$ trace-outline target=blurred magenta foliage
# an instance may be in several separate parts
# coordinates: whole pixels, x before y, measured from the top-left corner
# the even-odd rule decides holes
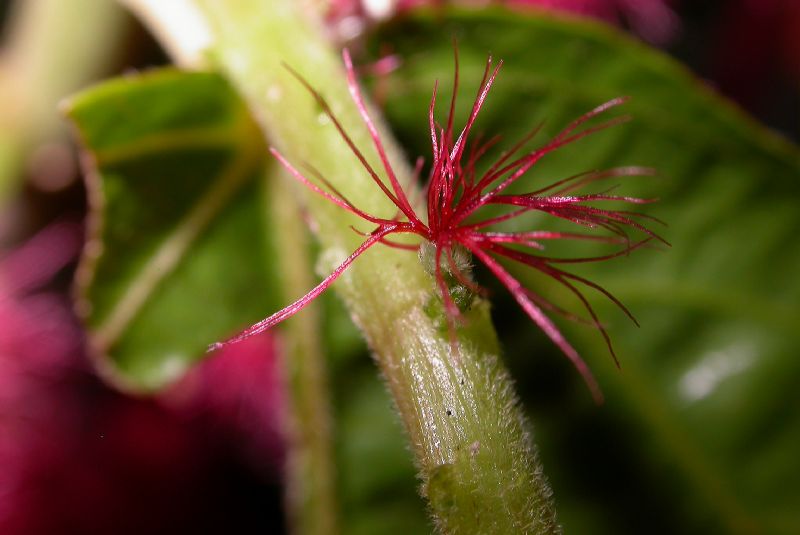
[[[714,61],[711,74],[719,89],[745,106],[758,112],[764,100],[774,97],[777,79],[782,78],[800,88],[800,2],[793,0],[731,0],[721,10],[716,38],[713,48]]]
[[[264,505],[276,507],[278,478],[283,452],[277,414],[280,407],[274,336],[261,336],[227,349],[201,365],[159,399],[136,399],[110,390],[92,373],[81,331],[66,292],[52,280],[75,260],[82,241],[82,227],[74,222],[58,222],[48,226],[0,259],[0,498],[0,532],[7,535],[169,533],[197,530],[257,532],[280,525],[280,514],[263,514]]]
[[[399,0],[393,2],[362,0],[332,0],[327,15],[329,21],[338,35],[345,38],[353,37],[372,21],[386,19],[415,9],[426,8],[440,8],[446,5],[456,5],[478,9],[493,5],[501,5],[518,9],[534,8],[540,10],[589,17],[619,26],[627,26],[643,38],[655,44],[666,44],[675,38],[679,28],[679,19],[671,5],[680,0]]]
[[[501,5],[516,9],[586,17],[627,30],[652,44],[670,52],[693,68],[699,76],[770,126],[795,139],[800,136],[800,126],[796,118],[800,112],[800,2],[793,0],[712,0],[705,2],[687,2],[683,0],[397,0],[392,2],[363,0],[331,0],[326,16],[332,35],[345,42],[356,40],[374,24],[422,9],[433,9],[454,6],[475,9]],[[374,68],[395,68],[399,60],[387,51],[386,62]]]

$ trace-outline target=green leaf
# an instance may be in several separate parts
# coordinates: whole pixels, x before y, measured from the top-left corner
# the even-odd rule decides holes
[[[506,61],[475,128],[489,135],[501,133],[507,147],[543,120],[542,141],[596,105],[623,94],[633,97],[623,108],[634,120],[574,143],[536,165],[527,184],[544,185],[579,172],[622,165],[645,165],[657,168],[661,178],[626,180],[619,192],[659,196],[662,201],[644,209],[670,224],[660,231],[674,246],[668,251],[643,250],[625,258],[573,270],[606,287],[630,307],[643,326],[637,330],[605,301],[596,299],[622,362],[621,372],[614,369],[600,336],[590,329],[563,325],[600,378],[609,401],[602,409],[591,408],[585,390],[554,409],[535,407],[544,462],[552,477],[561,518],[567,532],[800,533],[800,409],[799,401],[800,283],[800,153],[789,143],[766,130],[708,89],[673,60],[610,29],[589,23],[486,11],[409,19],[384,29],[377,40],[390,42],[404,65],[382,81],[387,116],[411,155],[430,154],[427,108],[435,78],[440,81],[440,112],[444,115],[453,68],[451,36],[457,36],[461,65],[461,117],[471,104],[489,52]],[[496,318],[525,340],[525,354],[513,367],[532,369],[520,360],[561,358],[515,309],[506,318],[502,297]],[[566,293],[517,271],[533,287],[563,304]],[[546,387],[546,382],[519,378],[523,386]],[[539,343],[545,355],[530,356],[531,343]],[[505,346],[520,349],[521,342],[505,338]],[[531,216],[529,225],[551,223]],[[592,421],[605,422],[610,429],[603,430]],[[564,379],[562,368],[551,377]],[[582,431],[587,424],[596,434]]]
[[[262,138],[240,99],[221,77],[214,74],[160,70],[109,82],[81,94],[66,104],[66,112],[76,126],[85,150],[91,209],[89,239],[78,275],[79,307],[88,326],[91,347],[100,360],[99,366],[115,383],[129,390],[157,390],[178,377],[190,364],[203,357],[207,346],[264,316],[270,310],[269,267],[258,175],[262,172]]]
[[[267,287],[267,281],[278,280],[277,263],[266,258],[277,245],[270,223],[258,178],[263,168],[260,155],[262,135],[249,120],[248,111],[226,82],[217,75],[163,70],[106,83],[77,96],[66,106],[87,151],[92,207],[92,235],[80,272],[80,300],[93,346],[99,351],[100,367],[115,384],[134,391],[152,391],[167,384],[205,354],[206,346],[284,306],[285,283],[279,290]],[[336,387],[338,496],[346,522],[344,533],[374,533],[377,528],[390,533],[424,532],[428,522],[415,487],[415,473],[399,422],[392,412],[391,401],[343,305],[331,294],[326,294],[325,348],[335,367],[332,383]],[[155,281],[148,273],[160,252],[190,231],[194,231],[169,270],[159,271]],[[130,292],[146,284],[144,298],[109,343],[109,331],[117,310],[131,301]],[[197,227],[191,215],[211,201],[217,204]],[[389,518],[394,531],[385,529]]]
[[[267,225],[273,218],[264,216],[266,206],[257,179],[263,167],[260,156],[262,135],[253,126],[242,103],[223,79],[216,75],[165,70],[113,81],[76,96],[66,107],[86,148],[94,223],[93,232],[80,272],[80,307],[84,313],[93,347],[99,350],[100,367],[113,382],[129,390],[153,391],[175,379],[180,372],[205,355],[206,346],[265,316],[285,304],[283,291],[267,287],[266,281],[277,280],[276,266],[265,257],[277,246]],[[389,398],[344,307],[332,294],[323,296],[327,306],[325,338],[327,352],[336,366],[333,381],[337,391],[339,496],[348,533],[373,533],[390,518],[395,533],[424,532],[428,522],[415,487],[415,472]],[[186,225],[195,233],[169,268],[148,284],[144,299],[108,343],[111,320],[133,290],[145,284],[149,267],[166,245],[187,234]],[[186,222],[212,199],[218,204],[198,227]],[[219,191],[228,189],[227,197],[218,198]]]

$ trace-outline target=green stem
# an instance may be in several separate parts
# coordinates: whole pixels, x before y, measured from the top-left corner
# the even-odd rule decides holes
[[[286,511],[291,532],[300,535],[334,535],[339,532],[338,526],[330,401],[324,358],[319,333],[319,321],[316,306],[312,304],[302,314],[289,320],[283,325],[281,369],[287,394],[284,429],[288,444],[286,464],[284,468]],[[296,224],[301,218],[301,211],[296,198],[285,185],[286,178],[275,161],[265,172],[265,211],[269,221],[269,248],[275,251],[275,260],[282,293],[286,299],[292,299],[314,284],[310,271],[311,262],[308,253],[308,232],[304,226]],[[120,0],[146,22],[178,64],[185,68],[200,69],[209,67],[204,47],[210,44],[211,37],[202,18],[198,17],[191,4],[180,0]]]
[[[479,301],[465,316],[465,326],[458,331],[458,352],[454,353],[439,298],[432,279],[414,254],[380,246],[365,253],[335,284],[354,319],[364,333],[390,389],[410,439],[434,521],[441,533],[559,533],[554,507],[509,376],[501,360],[487,304]],[[347,91],[343,67],[324,37],[324,32],[296,0],[189,0],[211,34],[213,60],[245,97],[269,139],[296,166],[308,161],[359,207],[378,216],[391,217],[395,210],[385,196],[374,186],[315,102],[281,63],[296,69],[312,86],[320,90],[344,126],[375,168],[379,167],[366,130]],[[330,268],[342,261],[363,240],[349,225],[367,231],[359,220],[323,199],[305,192],[309,211],[318,226],[323,262]],[[385,128],[380,128],[397,175],[406,184],[412,175]],[[422,124],[427,110],[419,110]]]
[[[3,45],[0,69],[0,205],[13,193],[21,176],[21,169],[27,152],[41,143],[58,139],[63,132],[63,122],[57,111],[58,101],[108,71],[116,57],[127,22],[124,11],[108,0],[17,0],[9,16],[8,33]]]
[[[338,532],[335,493],[335,478],[332,455],[332,429],[325,364],[319,333],[319,321],[317,307],[312,303],[303,313],[285,321],[282,365],[289,398],[286,431],[289,445],[286,472],[286,494],[288,521],[292,533],[300,535],[334,535]],[[309,243],[307,227],[297,223],[303,219],[296,198],[285,184],[288,179],[274,162],[267,175],[267,209],[272,221],[270,228],[275,229],[273,238],[281,281],[282,293],[288,300],[304,292],[314,284],[310,271],[311,262],[308,252]]]

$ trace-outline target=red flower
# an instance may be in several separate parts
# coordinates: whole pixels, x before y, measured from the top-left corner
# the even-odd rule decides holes
[[[559,282],[579,299],[591,317],[591,324],[600,330],[613,356],[610,339],[591,306],[575,284],[579,283],[601,292],[633,319],[629,311],[608,292],[593,282],[559,268],[561,264],[599,261],[623,255],[653,239],[665,241],[640,223],[643,214],[597,207],[597,203],[612,201],[640,204],[653,200],[611,195],[608,190],[600,193],[575,194],[582,187],[607,178],[651,174],[650,169],[626,167],[577,175],[525,194],[509,194],[505,191],[545,155],[594,132],[625,121],[628,117],[617,117],[602,124],[581,129],[585,122],[626,101],[620,98],[606,102],[575,120],[551,140],[535,150],[518,155],[537,132],[537,128],[503,155],[481,175],[476,172],[477,160],[499,140],[495,138],[466,152],[467,140],[502,64],[495,66],[489,57],[480,88],[466,124],[454,140],[454,112],[458,79],[457,54],[453,97],[445,127],[434,120],[436,87],[428,110],[433,158],[427,189],[427,214],[423,217],[418,214],[396,177],[376,128],[369,116],[360,91],[349,52],[343,52],[350,92],[368,130],[388,181],[383,180],[348,135],[321,95],[297,75],[331,120],[350,149],[360,161],[374,182],[398,209],[397,217],[390,219],[374,216],[356,207],[322,176],[315,176],[327,190],[310,181],[275,149],[270,150],[293,177],[316,193],[375,226],[363,243],[322,282],[303,297],[224,343],[214,344],[211,349],[242,340],[268,329],[296,313],[323,292],[365,251],[378,243],[424,253],[432,247],[434,276],[452,329],[460,313],[451,293],[443,269],[458,283],[476,292],[483,292],[455,258],[467,250],[491,271],[508,290],[526,313],[569,358],[584,378],[596,399],[601,399],[598,385],[584,362],[542,309],[558,313],[571,318],[575,317],[524,286],[505,269],[498,259],[512,260],[529,266]],[[608,235],[546,231],[506,232],[489,230],[492,226],[532,211],[539,211],[589,229],[605,229]],[[543,242],[556,239],[601,241],[620,245],[620,250],[604,256],[566,259],[542,256]],[[423,239],[422,245],[406,245],[390,240],[391,235],[416,234]],[[487,205],[499,205],[507,209],[503,214],[480,219],[480,210]],[[643,239],[632,243],[626,231],[633,229],[645,234]]]

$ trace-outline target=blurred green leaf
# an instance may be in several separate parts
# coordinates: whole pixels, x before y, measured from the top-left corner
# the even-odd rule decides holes
[[[261,194],[257,177],[263,170],[261,136],[243,103],[222,78],[213,74],[161,70],[109,82],[76,96],[67,105],[67,114],[75,124],[87,154],[91,214],[88,244],[78,273],[79,311],[85,316],[92,348],[99,355],[100,367],[116,383],[129,390],[156,390],[178,377],[192,363],[204,356],[206,346],[263,317],[270,310],[269,273]]]
[[[600,336],[585,327],[564,326],[598,375],[609,400],[603,409],[591,409],[587,392],[535,420],[547,471],[552,475],[561,519],[569,533],[800,533],[800,414],[798,340],[800,336],[800,179],[800,154],[794,146],[763,128],[707,88],[673,60],[610,29],[589,23],[491,11],[464,13],[442,11],[434,17],[411,19],[383,28],[374,44],[388,43],[403,63],[397,71],[376,81],[376,90],[385,97],[385,111],[411,156],[430,154],[427,108],[435,79],[440,81],[439,108],[443,117],[454,65],[450,35],[457,38],[461,64],[460,117],[471,104],[489,52],[506,61],[476,128],[489,136],[501,133],[507,147],[544,120],[541,141],[596,105],[623,94],[633,97],[623,108],[634,120],[575,143],[537,164],[527,184],[543,185],[579,172],[622,165],[645,165],[657,168],[661,178],[625,180],[618,191],[662,198],[645,211],[670,223],[660,231],[674,246],[668,251],[645,250],[608,263],[582,266],[576,271],[603,285],[629,305],[643,326],[638,330],[606,302],[595,299],[622,361],[622,371],[614,369]],[[562,304],[568,296],[545,281],[528,279],[530,285]],[[612,439],[580,430],[598,419],[613,426]],[[530,344],[534,329],[522,318],[515,332]],[[542,358],[561,358],[545,343]],[[532,226],[552,222],[531,216],[526,222]],[[588,494],[586,482],[599,477]],[[506,338],[507,348],[522,345]]]
[[[93,346],[100,351],[100,366],[115,383],[127,389],[150,391],[166,385],[205,354],[205,347],[281,307],[282,292],[267,287],[267,282],[277,277],[274,264],[267,257],[273,249],[257,177],[262,170],[260,134],[237,95],[218,75],[164,70],[109,82],[73,98],[66,110],[77,127],[88,156],[92,207],[92,234],[79,276],[81,300]],[[415,474],[399,421],[393,413],[390,400],[344,307],[332,293],[323,297],[327,311],[324,332],[327,353],[332,358],[337,419],[337,462],[345,533],[402,533],[426,531],[428,521],[415,487]],[[119,327],[109,328],[119,315],[125,319]],[[196,214],[203,209],[205,215],[198,224]],[[118,310],[133,306],[126,315]],[[132,301],[131,292],[142,297]]]

